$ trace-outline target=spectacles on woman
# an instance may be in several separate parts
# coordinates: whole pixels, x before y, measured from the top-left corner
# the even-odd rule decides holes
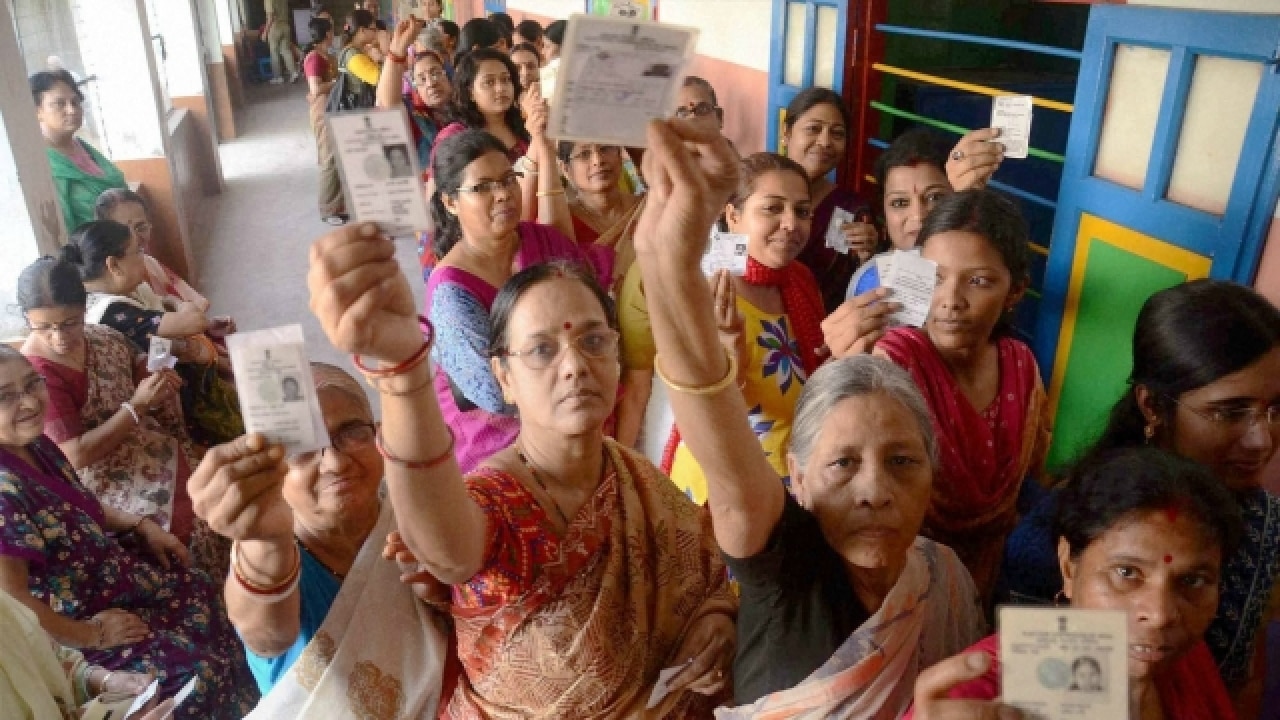
[[[518,186],[520,178],[524,176],[520,173],[512,172],[497,180],[488,181],[482,182],[467,186],[460,186],[456,191],[460,193],[468,193],[482,195],[491,195],[502,189],[510,189]]]
[[[691,106],[683,106],[676,109],[674,113],[675,117],[683,119],[691,117],[704,117],[714,112],[718,107],[704,101]]]
[[[377,427],[374,423],[363,421],[353,421],[342,426],[330,434],[331,447],[295,455],[293,459],[297,464],[308,465],[322,457],[326,451],[332,449],[350,455],[356,452],[367,449],[373,445],[376,439]]]
[[[1264,408],[1250,406],[1222,407],[1207,409],[1200,409],[1169,396],[1170,401],[1225,431],[1232,431],[1242,434],[1253,428],[1261,420],[1265,420],[1268,432],[1275,429],[1280,425],[1280,405],[1274,405]]]
[[[46,384],[45,378],[40,375],[33,375],[22,388],[0,392],[0,409],[7,411],[15,410],[25,397],[34,397]]]
[[[424,74],[419,73],[414,75],[412,80],[412,84],[419,87],[438,82],[447,77],[447,75],[443,70],[437,69],[428,71]]]
[[[583,163],[589,162],[593,156],[597,156],[603,159],[614,159],[619,158],[621,147],[613,145],[607,145],[594,148],[587,148],[573,154],[569,157],[570,162]]]
[[[79,329],[84,323],[83,317],[73,317],[60,322],[32,324],[28,321],[28,328],[35,333],[51,335],[57,333],[66,333],[70,331]]]
[[[587,360],[602,360],[616,357],[620,334],[610,328],[586,332],[567,341],[557,341],[549,339],[540,340],[523,350],[518,351],[504,350],[495,354],[500,357],[518,357],[531,370],[543,370],[558,362],[567,348],[572,346]]]

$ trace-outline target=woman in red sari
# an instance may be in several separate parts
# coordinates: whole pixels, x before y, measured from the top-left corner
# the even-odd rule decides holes
[[[1073,608],[1124,610],[1128,616],[1129,717],[1135,720],[1234,720],[1237,716],[1203,636],[1218,608],[1220,572],[1244,533],[1240,512],[1229,491],[1203,467],[1155,448],[1138,447],[1109,452],[1071,471],[1054,524],[1064,594]],[[998,634],[922,673],[916,684],[914,705],[904,720],[980,720],[1018,716],[992,702],[1001,696]]]
[[[1004,334],[1008,316],[1026,290],[1028,275],[1027,227],[1015,206],[1003,197],[984,189],[953,194],[941,199],[920,230],[923,257],[938,263],[938,282],[925,328],[901,327],[893,330],[878,342],[874,352],[887,357],[910,372],[930,406],[940,451],[938,476],[922,534],[953,548],[967,567],[984,599],[991,598],[1005,539],[1016,523],[1015,504],[1024,479],[1040,472],[1050,437],[1046,398],[1035,358],[1027,345]]]

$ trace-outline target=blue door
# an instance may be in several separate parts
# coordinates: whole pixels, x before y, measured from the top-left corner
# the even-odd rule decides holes
[[[507,6],[506,0],[484,0],[484,9],[487,14],[495,12],[506,12]]]
[[[782,113],[788,104],[801,90],[813,86],[823,86],[841,93],[844,79],[845,45],[849,0],[774,0],[770,62],[766,148],[777,151],[780,147]]]
[[[1205,275],[1251,284],[1275,208],[1280,176],[1277,124],[1280,120],[1280,16],[1168,10],[1128,6],[1093,6],[1085,42],[1035,341],[1039,361],[1046,372],[1056,426],[1051,466],[1068,460],[1102,429],[1108,409],[1123,394],[1130,369],[1132,332],[1139,309],[1152,292]]]

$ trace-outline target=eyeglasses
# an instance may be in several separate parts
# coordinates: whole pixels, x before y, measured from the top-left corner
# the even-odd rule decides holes
[[[376,440],[377,426],[370,422],[356,421],[342,426],[330,434],[331,447],[315,451],[297,454],[293,459],[297,464],[306,465],[320,459],[329,448],[347,455],[369,448]]]
[[[482,182],[467,186],[460,186],[456,191],[460,193],[469,193],[483,195],[492,195],[500,190],[513,188],[518,186],[520,178],[523,177],[522,173],[512,172],[497,180]]]
[[[1280,425],[1280,405],[1275,405],[1262,409],[1247,406],[1243,407],[1216,408],[1209,410],[1203,410],[1169,397],[1173,403],[1189,411],[1223,430],[1229,430],[1243,434],[1254,427],[1259,421],[1265,419],[1269,430],[1273,429]]]
[[[141,221],[131,226],[131,230],[137,235],[142,236],[148,236],[154,227],[150,222],[145,221]]]
[[[28,327],[32,332],[46,334],[64,333],[78,329],[84,325],[84,317],[74,317],[60,322],[50,323],[32,324],[28,321]]]
[[[588,148],[569,156],[570,162],[585,163],[590,161],[593,155],[603,159],[615,159],[620,157],[621,149],[619,146],[609,145],[592,148]]]
[[[9,390],[0,393],[0,409],[11,411],[17,408],[21,401],[27,397],[34,397],[44,388],[46,381],[42,375],[33,375],[21,389]]]
[[[674,116],[683,119],[691,117],[704,117],[714,112],[718,107],[706,102],[699,102],[691,107],[687,106],[678,107],[674,112]]]
[[[415,74],[412,81],[412,84],[419,87],[437,82],[447,77],[447,74],[442,70],[430,70],[425,74]]]
[[[586,332],[566,342],[547,339],[539,341],[532,346],[520,351],[503,350],[494,354],[500,357],[519,357],[528,368],[536,371],[546,369],[559,360],[567,347],[572,346],[587,360],[601,360],[615,357],[619,342],[619,333],[611,329]]]

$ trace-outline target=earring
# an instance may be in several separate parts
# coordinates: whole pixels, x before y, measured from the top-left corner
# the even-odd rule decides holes
[[[1149,423],[1144,428],[1143,435],[1144,433],[1144,444],[1149,445],[1153,439],[1156,433],[1155,423]]]
[[[1065,591],[1060,589],[1053,598],[1053,603],[1055,607],[1061,607],[1070,605],[1070,600],[1065,595]]]

